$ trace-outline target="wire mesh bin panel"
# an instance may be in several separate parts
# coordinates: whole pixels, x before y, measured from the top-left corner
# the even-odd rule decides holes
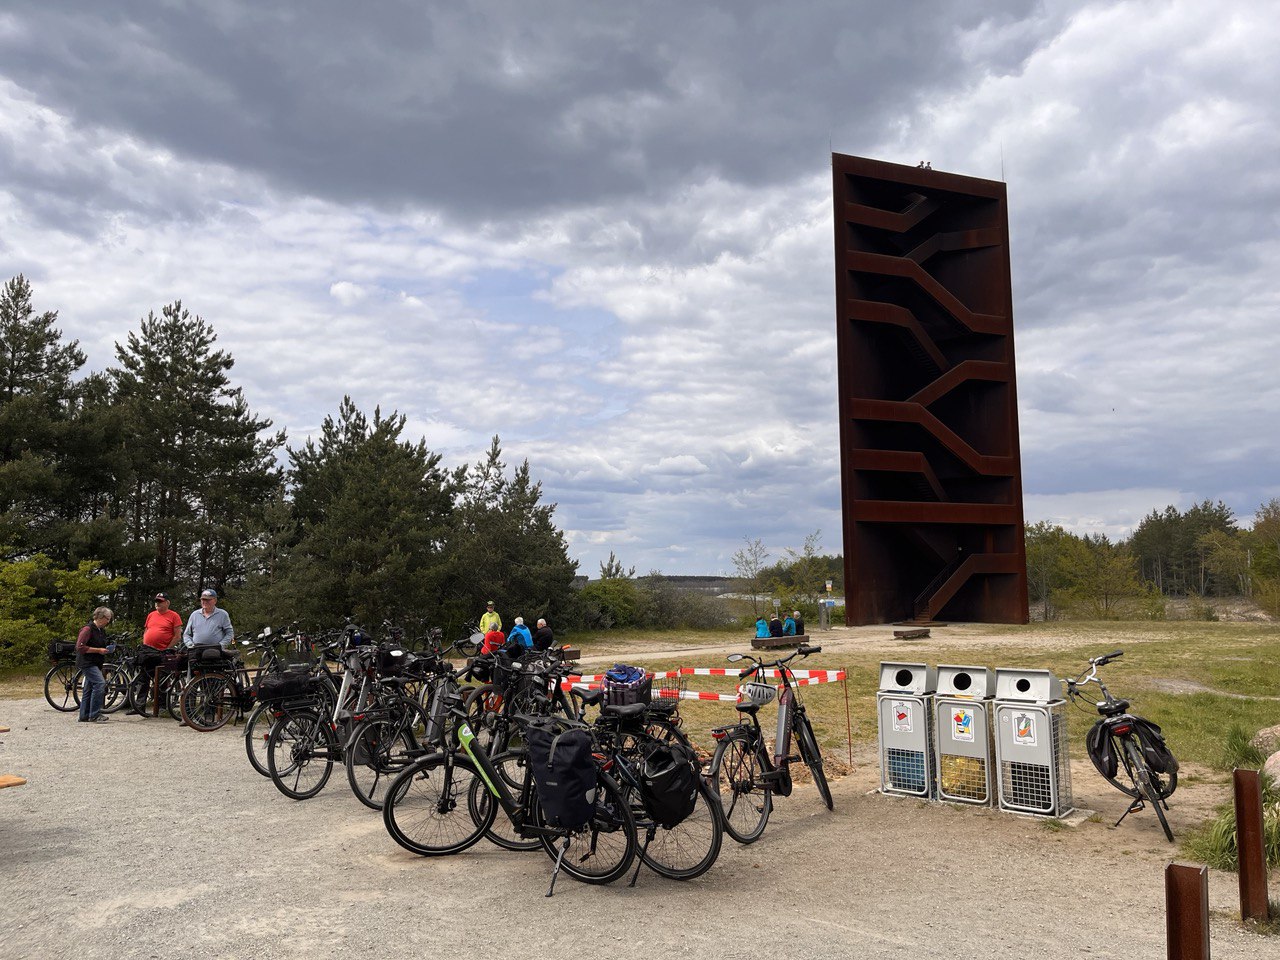
[[[1066,705],[1063,700],[1045,704],[1011,703],[997,702],[995,706],[996,753],[1000,774],[998,794],[1001,809],[1047,816],[1061,816],[1073,810],[1068,751]]]
[[[991,720],[991,701],[938,696],[935,703],[935,725],[937,797],[943,800],[982,805],[992,804],[994,796],[994,732]]]
[[[878,693],[877,704],[882,792],[928,798],[932,796],[934,779],[934,719],[932,694],[915,696],[897,693]]]

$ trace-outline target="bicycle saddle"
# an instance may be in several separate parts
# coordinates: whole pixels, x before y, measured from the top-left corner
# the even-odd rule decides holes
[[[588,705],[595,705],[600,703],[603,697],[603,689],[590,690],[578,691],[583,702]]]
[[[736,703],[735,708],[738,712],[754,716],[760,708],[759,704],[754,703],[747,701]]]
[[[635,704],[617,705],[606,705],[602,707],[601,712],[603,716],[615,717],[620,719],[624,719],[642,716],[644,712],[649,705],[642,703],[633,703]]]

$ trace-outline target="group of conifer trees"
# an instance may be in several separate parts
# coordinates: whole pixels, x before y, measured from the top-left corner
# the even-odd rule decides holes
[[[370,418],[345,396],[317,435],[296,446],[259,415],[231,379],[234,358],[219,346],[212,326],[176,301],[143,318],[115,346],[114,357],[102,372],[85,373],[88,359],[78,343],[61,335],[56,311],[36,312],[31,284],[19,275],[0,287],[0,668],[37,659],[48,640],[83,625],[94,604],[107,600],[126,623],[139,624],[157,591],[165,590],[185,617],[201,588],[218,589],[239,630],[296,622],[315,627],[353,617],[375,629],[383,620],[457,628],[483,610],[484,600],[500,597],[506,609],[554,617],[569,604],[576,565],[526,463],[507,471],[497,436],[481,462],[448,470],[422,440],[405,438],[405,415],[376,409]]]

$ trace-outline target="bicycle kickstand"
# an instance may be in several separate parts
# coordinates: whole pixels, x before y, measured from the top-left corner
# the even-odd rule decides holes
[[[1140,798],[1136,798],[1118,820],[1114,826],[1117,828],[1130,813],[1138,812],[1145,809],[1145,802]]]
[[[651,826],[647,831],[644,845],[637,858],[636,869],[632,877],[629,887],[634,888],[649,845],[656,833],[656,827]]]
[[[563,860],[567,852],[570,843],[570,839],[567,835],[564,839],[554,867],[549,888],[545,895],[548,899],[553,896],[554,888]]]

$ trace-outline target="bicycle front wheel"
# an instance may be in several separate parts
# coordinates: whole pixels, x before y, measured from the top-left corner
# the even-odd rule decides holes
[[[115,713],[127,706],[129,702],[129,686],[131,678],[129,671],[122,667],[111,664],[107,664],[102,667],[105,685],[102,713]]]
[[[475,783],[482,780],[472,762],[465,757],[434,754],[416,762],[403,771],[388,788],[383,808],[384,825],[393,839],[403,848],[421,856],[449,855],[468,849],[486,833],[497,813],[497,803],[490,803],[477,818],[468,797]]]
[[[79,672],[72,661],[59,661],[47,672],[44,679],[44,696],[49,705],[59,712],[72,712],[78,709],[79,701],[77,686]]]
[[[227,723],[233,712],[230,702],[233,691],[230,678],[223,674],[205,673],[194,678],[183,689],[180,701],[181,718],[190,728],[199,732],[209,732],[218,729]]]
[[[593,884],[610,883],[624,875],[634,860],[637,849],[637,829],[628,801],[614,779],[601,771],[597,774],[596,798],[592,819],[583,827],[573,830],[539,834],[539,839],[548,855],[555,861],[564,849],[561,869],[577,880]],[[555,830],[546,825],[541,805],[535,803],[533,813],[536,822],[546,830]]]
[[[718,799],[704,780],[699,776],[697,797],[693,811],[681,822],[668,829],[656,824],[648,829],[653,833],[646,844],[642,843],[640,855],[644,863],[656,872],[671,879],[690,880],[702,875],[716,862],[722,845],[723,829],[718,807]]]
[[[398,715],[366,720],[356,727],[347,748],[345,762],[348,780],[354,794],[365,805],[376,810],[382,810],[388,787],[411,763],[425,752],[419,750],[414,729],[425,729],[426,718],[414,701],[406,701],[397,707]]]
[[[282,716],[272,728],[267,750],[268,769],[274,785],[285,795],[296,800],[308,799],[318,794],[327,783],[332,771],[335,744],[325,719],[312,712],[301,712]]]
[[[805,713],[797,710],[793,720],[793,727],[802,759],[811,772],[819,793],[828,810],[833,810],[833,798],[825,774],[821,753],[812,726]]]
[[[1153,775],[1146,763],[1137,740],[1130,735],[1124,742],[1131,769],[1135,776],[1135,783],[1157,815],[1160,825],[1169,842],[1173,842],[1174,838],[1163,807],[1161,793],[1153,781]]]
[[[735,841],[744,844],[752,843],[764,833],[772,808],[772,788],[762,778],[768,768],[761,747],[753,746],[745,736],[736,736],[720,741],[713,757],[710,775],[716,786],[723,824],[726,831]]]
[[[246,722],[244,738],[247,757],[254,770],[268,779],[271,775],[267,765],[267,747],[271,729],[275,722],[276,712],[270,704],[258,703]]]

